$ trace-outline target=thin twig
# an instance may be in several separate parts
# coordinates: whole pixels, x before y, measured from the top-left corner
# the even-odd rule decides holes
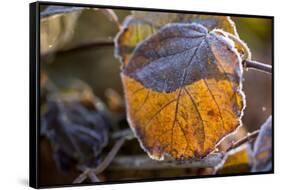
[[[108,169],[111,170],[157,170],[161,169],[182,168],[196,168],[209,167],[213,167],[215,166],[221,162],[223,158],[223,154],[221,153],[214,153],[210,154],[204,158],[200,159],[190,159],[179,161],[181,160],[173,160],[165,161],[167,160],[160,161],[154,160],[145,155],[133,156],[124,156],[116,157],[111,164]]]
[[[124,137],[125,137],[129,140],[134,138],[134,135],[131,129],[130,128],[126,128],[128,129],[120,130],[118,131],[113,133],[111,137],[113,139],[118,139]]]
[[[260,130],[255,130],[257,131],[254,131],[250,133],[246,136],[232,144],[225,152],[227,153],[232,150],[235,149],[240,146],[247,142],[251,142],[252,140],[256,139],[258,135]]]
[[[256,61],[248,60],[244,60],[242,63],[245,68],[254,69],[267,73],[272,74],[272,66],[267,64],[261,63]]]
[[[224,151],[224,157],[221,163],[214,167],[213,174],[213,175],[217,174],[218,171],[224,166],[225,162],[230,155],[231,155],[233,150],[237,150],[237,148],[241,147],[243,145],[248,142],[249,143],[257,138],[258,134],[259,134],[260,130],[257,130],[250,133],[244,137],[234,143],[229,147],[228,147],[226,151]]]
[[[198,159],[190,159],[179,161],[175,160],[171,160],[157,161],[152,159],[147,156],[127,156],[117,157],[113,160],[111,165],[107,168],[113,170],[152,170],[172,168],[196,168],[215,167],[221,163],[224,159],[228,152],[239,147],[245,143],[247,142],[251,142],[253,140],[258,136],[259,130],[257,130],[250,133],[246,136],[232,144],[225,152],[217,153],[212,153],[205,157],[206,158]]]
[[[78,184],[83,182],[88,176],[89,170],[91,169],[85,169],[87,170],[83,170],[85,171],[77,177],[76,177],[72,183],[74,184]]]
[[[256,138],[259,133],[259,129],[250,133],[246,136],[232,144],[225,152],[217,153],[212,153],[204,158],[180,160],[171,160],[157,161],[152,159],[145,155],[129,156],[123,156],[115,157],[116,153],[124,142],[126,138],[122,138],[116,143],[114,147],[103,162],[95,169],[88,169],[83,172],[73,183],[80,183],[84,181],[89,175],[96,175],[104,171],[106,168],[110,170],[153,170],[177,168],[198,168],[215,167],[219,165],[224,159],[228,152],[239,147],[245,143],[250,142]],[[127,132],[123,134],[128,134]]]
[[[89,171],[88,176],[92,183],[93,182],[100,182],[99,178],[97,176],[94,172],[90,172]]]
[[[102,173],[108,166],[114,158],[117,153],[121,147],[124,143],[126,139],[127,138],[122,138],[120,139],[116,142],[114,146],[107,156],[103,161],[101,164],[100,163],[96,169],[94,169],[94,170],[96,174]]]
[[[102,162],[96,167],[98,168],[92,168],[94,169],[89,168],[87,169],[81,174],[73,181],[74,184],[81,183],[90,175],[91,176],[95,176],[103,172],[108,166],[114,158],[117,153],[121,147],[124,143],[126,139],[126,137],[122,137],[124,138],[119,139],[115,144],[111,150]]]

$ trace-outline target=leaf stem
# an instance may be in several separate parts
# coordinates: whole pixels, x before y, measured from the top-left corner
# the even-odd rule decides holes
[[[81,174],[73,181],[74,184],[81,183],[88,178],[89,176],[91,180],[98,181],[97,175],[101,173],[107,168],[114,158],[119,150],[122,146],[124,143],[126,139],[126,137],[122,137],[124,138],[119,139],[115,144],[111,150],[102,162],[95,168],[89,168],[87,169]]]
[[[254,69],[270,74],[272,74],[272,66],[270,65],[255,61],[251,60],[244,60],[242,63],[245,68]]]

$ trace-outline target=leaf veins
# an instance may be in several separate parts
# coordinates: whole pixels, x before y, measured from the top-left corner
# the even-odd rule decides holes
[[[121,77],[123,81],[127,103],[128,117],[131,126],[145,151],[154,159],[163,159],[167,156],[176,159],[181,159],[197,157],[203,157],[213,150],[221,139],[236,129],[240,124],[240,120],[244,106],[244,102],[241,82],[242,74],[241,59],[231,40],[227,38],[223,31],[219,30],[212,30],[210,33],[207,28],[199,24],[183,24],[178,23],[166,25],[153,35],[142,42],[137,46],[128,62],[123,68]]]

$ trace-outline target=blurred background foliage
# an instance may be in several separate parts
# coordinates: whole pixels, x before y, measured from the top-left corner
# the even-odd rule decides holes
[[[112,42],[120,27],[107,13],[101,10],[91,9],[86,9],[49,16],[41,16],[40,36],[41,62],[41,125],[43,125],[43,120],[51,106],[50,102],[59,100],[60,103],[67,107],[67,101],[65,94],[69,95],[82,105],[93,105],[88,110],[90,114],[98,114],[106,120],[114,120],[106,123],[109,133],[128,127],[125,116],[125,112],[122,87],[120,77],[120,63],[114,56],[114,46]],[[272,85],[271,76],[261,72],[257,72],[253,70],[245,71],[244,76],[243,89],[246,95],[247,106],[243,118],[243,130],[242,134],[259,129],[261,125],[271,113],[272,109]],[[272,20],[265,18],[253,18],[236,16],[232,18],[236,25],[240,38],[246,42],[252,52],[253,59],[268,64],[272,64]],[[40,183],[43,185],[54,185],[71,184],[74,178],[79,175],[79,171],[76,166],[77,162],[77,155],[60,153],[60,156],[68,158],[68,166],[66,171],[58,167],[58,161],[54,155],[54,143],[58,143],[57,139],[62,137],[52,136],[51,141],[49,136],[43,134],[40,143]],[[117,171],[104,172],[99,176],[102,181],[137,179],[148,179],[160,177],[169,177],[210,174],[209,169],[203,168],[197,169],[177,169],[145,171],[127,171],[123,172]],[[132,155],[137,154],[144,154],[136,139],[126,143],[120,152],[120,154]],[[81,95],[73,96],[76,91],[81,91],[81,89],[74,87],[78,80],[86,86],[86,90],[90,97]],[[130,11],[114,9],[120,23],[122,23],[125,17],[130,14]],[[243,167],[231,173],[249,171],[249,167]],[[88,145],[88,139],[83,137],[72,137],[74,141],[80,138]],[[109,140],[109,145],[104,148],[104,152],[108,152],[113,143]],[[73,148],[73,144],[65,147],[60,147],[63,151],[69,148]],[[42,14],[46,10],[47,6],[41,6]],[[73,124],[82,124],[69,118]],[[93,43],[100,44],[99,46],[92,46]],[[63,117],[70,117],[66,114],[62,113]],[[60,95],[54,97],[54,90],[56,95]]]

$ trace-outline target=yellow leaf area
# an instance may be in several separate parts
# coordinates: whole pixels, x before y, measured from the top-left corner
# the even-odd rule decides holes
[[[245,145],[241,147],[237,150],[231,153],[229,153],[223,165],[218,169],[217,173],[222,174],[228,174],[235,173],[248,172],[250,171],[250,167],[252,163],[252,152],[249,146],[249,144],[245,144]]]
[[[215,149],[216,145],[222,138],[236,129],[240,124],[241,111],[243,108],[243,96],[238,92],[233,91],[233,88],[237,88],[236,84],[232,83],[227,80],[203,79],[197,81],[189,85],[184,86],[171,93],[158,92],[145,88],[137,81],[123,74],[121,74],[125,92],[125,97],[127,101],[127,115],[131,127],[135,132],[144,150],[149,154],[151,158],[159,160],[170,158],[176,159],[197,158],[203,157]]]

